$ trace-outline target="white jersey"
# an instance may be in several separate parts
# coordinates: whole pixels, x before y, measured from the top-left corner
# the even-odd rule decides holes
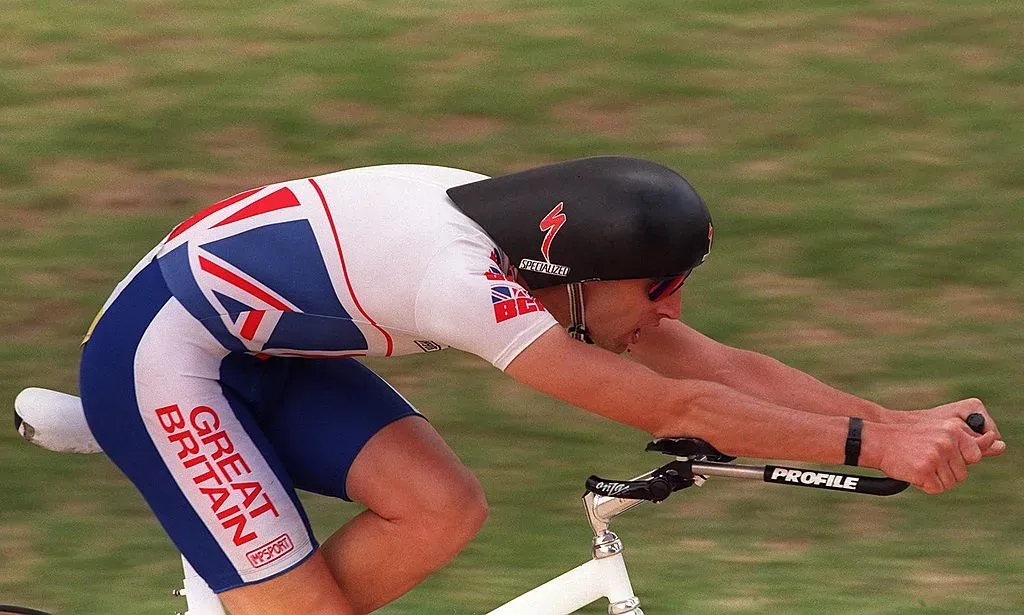
[[[438,350],[450,346],[476,354],[503,370],[527,346],[557,321],[517,282],[506,257],[482,229],[455,207],[445,192],[449,187],[486,179],[484,175],[456,169],[419,165],[389,165],[354,169],[270,185],[236,195],[203,210],[176,227],[139,266],[156,258],[172,295],[228,350],[273,356],[389,356]]]

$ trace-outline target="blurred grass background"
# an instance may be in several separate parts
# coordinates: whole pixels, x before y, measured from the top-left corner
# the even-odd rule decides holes
[[[584,155],[619,153],[654,159],[684,172],[710,203],[716,222],[715,254],[686,287],[683,319],[723,342],[769,353],[843,388],[899,409],[924,407],[967,396],[981,396],[999,421],[1011,451],[978,467],[964,487],[938,498],[912,492],[888,500],[767,489],[719,480],[660,506],[637,510],[619,524],[635,586],[647,613],[1024,613],[1024,500],[1019,451],[1024,354],[1024,149],[1024,4],[1001,1],[609,1],[142,1],[75,3],[47,0],[0,0],[0,403],[6,417],[20,388],[37,385],[76,390],[77,339],[114,285],[175,223],[212,201],[257,184],[388,161],[444,164],[493,174]],[[467,613],[487,610],[588,557],[589,532],[577,501],[586,474],[634,475],[662,461],[642,454],[643,434],[603,422],[523,389],[473,357],[450,351],[442,355],[370,362],[423,411],[485,484],[493,512],[480,537],[452,564],[383,613]],[[168,594],[180,573],[174,552],[139,496],[104,457],[62,457],[24,444],[7,428],[0,431],[0,600],[66,613],[172,614],[181,604]],[[305,497],[321,538],[357,511],[353,505]]]

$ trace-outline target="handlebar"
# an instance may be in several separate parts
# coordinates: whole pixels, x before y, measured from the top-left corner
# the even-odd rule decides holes
[[[611,480],[591,475],[586,482],[586,491],[600,496],[630,500],[661,502],[676,491],[701,483],[706,477],[714,475],[734,478],[757,479],[769,483],[886,496],[901,493],[910,483],[887,477],[879,477],[774,465],[734,465],[730,462],[735,458],[722,453],[706,442],[697,438],[684,437],[659,439],[649,443],[645,449],[676,456],[676,460],[632,480]],[[973,431],[980,434],[984,431],[985,419],[980,413],[972,413],[964,420]]]

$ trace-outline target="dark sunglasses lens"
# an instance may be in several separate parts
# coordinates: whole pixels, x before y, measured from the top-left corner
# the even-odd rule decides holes
[[[656,281],[652,284],[649,290],[649,297],[651,301],[657,301],[678,291],[685,281],[689,272],[681,275]]]

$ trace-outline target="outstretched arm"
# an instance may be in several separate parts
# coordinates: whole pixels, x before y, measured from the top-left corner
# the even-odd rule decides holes
[[[822,402],[833,405],[817,413],[793,408],[748,393],[719,382],[694,378],[668,377],[613,353],[571,340],[563,331],[552,327],[509,364],[505,372],[526,385],[607,418],[645,430],[656,437],[687,435],[702,438],[728,454],[827,463],[842,463],[849,416],[843,398],[822,397]],[[877,468],[898,479],[905,480],[932,494],[951,488],[966,477],[966,464],[978,462],[997,436],[993,432],[977,437],[963,423],[950,420],[908,425],[890,425],[865,421],[861,465]]]
[[[772,358],[755,352],[729,347],[703,335],[679,321],[663,321],[658,327],[644,330],[637,343],[628,348],[630,356],[662,375],[672,378],[690,378],[720,383],[758,398],[803,411],[818,414],[857,416],[873,422],[883,423],[896,422],[896,413],[877,404],[831,387],[803,372],[788,366]]]
[[[944,420],[962,420],[972,412],[982,413],[986,419],[986,432],[994,432],[996,439],[991,447],[982,450],[986,456],[997,455],[1005,449],[998,428],[982,403],[976,399],[967,399],[933,408],[910,412],[889,410],[877,404],[831,387],[803,372],[765,355],[724,345],[701,334],[679,321],[664,321],[659,327],[647,330],[629,350],[631,356],[662,375],[673,378],[696,378],[720,383],[758,398],[791,408],[818,414],[850,416],[857,416],[874,423],[889,424]]]

